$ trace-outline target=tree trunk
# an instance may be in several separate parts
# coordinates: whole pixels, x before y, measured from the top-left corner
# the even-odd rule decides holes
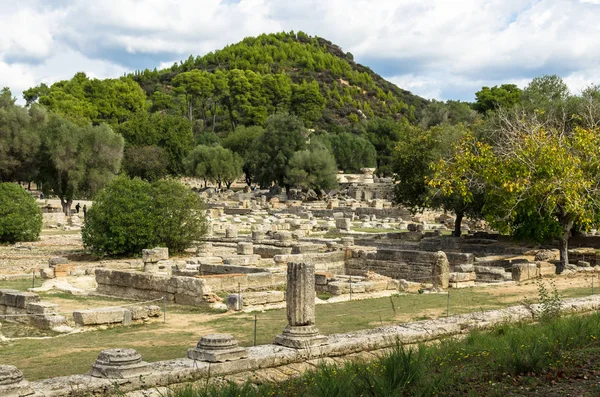
[[[71,214],[71,208],[73,200],[71,199],[65,199],[61,197],[59,197],[60,199],[63,212],[66,216],[70,216]]]
[[[561,216],[560,221],[562,228],[562,233],[559,239],[560,262],[556,270],[557,274],[561,274],[564,270],[567,264],[569,263],[568,258],[568,243],[570,236],[572,227],[574,223],[570,216]]]
[[[464,214],[463,212],[457,212],[455,221],[454,226],[453,236],[458,237],[460,237],[462,233],[461,229],[461,225]]]

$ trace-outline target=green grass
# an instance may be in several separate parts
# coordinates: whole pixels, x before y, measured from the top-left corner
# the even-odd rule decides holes
[[[519,324],[501,326],[490,331],[474,332],[462,340],[445,340],[440,345],[428,346],[423,345],[412,349],[397,345],[390,353],[370,362],[361,361],[348,363],[342,366],[324,365],[297,378],[276,384],[268,383],[255,387],[249,384],[238,386],[234,384],[221,385],[204,383],[185,387],[175,392],[173,397],[230,396],[405,396],[427,396],[436,395],[459,396],[501,396],[511,394],[510,390],[522,391],[521,382],[529,386],[539,377],[542,384],[559,379],[566,374],[576,375],[577,368],[591,359],[598,361],[600,325],[600,314],[595,314],[585,317],[567,317],[542,324],[530,325]]]
[[[129,347],[137,349],[146,361],[154,361],[185,357],[187,348],[194,346],[202,335],[183,328],[174,333],[172,326],[166,331],[161,321],[139,326],[121,327],[75,334],[40,340],[20,339],[0,346],[1,363],[15,365],[23,371],[27,379],[34,380],[49,377],[86,373],[101,350],[113,347]],[[325,334],[342,333],[425,318],[435,318],[445,315],[447,294],[408,294],[382,298],[350,301],[316,306],[317,327]],[[237,313],[229,315],[216,315],[224,311],[200,307],[167,305],[167,327],[169,323],[169,314],[190,314],[189,319],[206,333],[215,332],[224,332],[233,334],[243,346],[252,346],[254,337],[254,321],[256,316],[257,344],[270,344],[287,324],[285,309],[271,310],[253,313]],[[516,304],[521,297],[506,302],[505,297],[492,294],[489,290],[462,289],[451,291],[450,315],[469,312],[494,309]],[[591,292],[588,288],[563,290],[565,296],[586,296]],[[95,298],[60,295],[62,299],[86,300]],[[19,287],[20,279],[9,282],[12,288]],[[192,321],[195,314],[203,316],[202,320]],[[214,315],[213,319],[206,320],[206,315]]]
[[[32,278],[20,278],[22,279],[8,280],[0,280],[0,289],[10,289],[22,291],[27,291],[27,289],[32,287]],[[40,287],[44,281],[39,276],[35,278],[34,287]]]

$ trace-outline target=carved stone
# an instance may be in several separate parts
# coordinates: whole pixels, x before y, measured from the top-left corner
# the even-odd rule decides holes
[[[95,362],[92,367],[91,376],[100,378],[121,379],[133,377],[150,373],[148,363],[142,361],[141,355],[136,350],[127,348],[117,348],[102,351]]]
[[[35,394],[33,390],[30,386],[29,382],[23,379],[23,373],[14,366],[10,365],[0,365],[0,396],[7,397],[21,397]]]
[[[212,362],[220,362],[237,360],[248,357],[247,349],[238,346],[238,341],[229,334],[210,334],[201,338],[196,347],[188,350],[188,357],[194,360]]]
[[[287,266],[287,286],[286,301],[288,325],[279,336],[275,337],[275,343],[284,346],[299,349],[322,345],[327,343],[327,338],[319,334],[319,330],[315,326],[315,268],[313,263],[296,263],[290,262]]]

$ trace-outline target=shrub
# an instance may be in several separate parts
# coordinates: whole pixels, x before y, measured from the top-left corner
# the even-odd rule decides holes
[[[83,244],[94,253],[101,256],[138,255],[142,249],[158,246],[167,246],[171,252],[179,252],[190,246],[193,241],[201,238],[206,233],[206,224],[203,212],[204,208],[202,200],[198,195],[175,181],[159,181],[152,184],[142,180],[119,177],[97,195],[94,205],[88,210],[82,234]]]
[[[7,243],[13,243],[21,241],[34,241],[38,239],[42,226],[42,213],[35,200],[27,191],[17,184],[13,183],[0,183],[0,242]]]

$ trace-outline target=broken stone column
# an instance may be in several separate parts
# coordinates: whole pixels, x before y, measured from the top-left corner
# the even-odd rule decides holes
[[[144,264],[144,272],[153,273],[159,273],[160,269],[159,262],[164,260],[168,260],[169,256],[168,252],[168,248],[164,247],[156,247],[152,249],[142,249],[142,260]]]
[[[238,232],[237,228],[233,227],[229,226],[231,227],[227,227],[226,232],[226,238],[237,238],[238,236]]]
[[[240,311],[243,309],[243,298],[241,294],[229,294],[227,297],[226,302],[227,310]]]
[[[108,349],[101,352],[92,367],[91,376],[100,378],[121,379],[135,377],[142,375],[148,374],[150,371],[148,363],[142,361],[141,355],[136,350],[128,348],[118,348],[114,349]]]
[[[253,255],[253,244],[249,242],[239,242],[237,246],[237,253],[240,255]]]
[[[336,228],[340,230],[349,231],[351,228],[351,219],[347,218],[340,218],[336,219]]]
[[[23,374],[17,367],[10,365],[0,365],[0,396],[7,397],[19,397],[33,395],[35,392],[30,386],[29,382],[23,379]]]
[[[232,361],[248,357],[247,350],[238,346],[238,341],[229,334],[210,334],[201,338],[196,347],[188,350],[188,357],[191,359],[200,361],[217,362]]]
[[[434,254],[435,256],[434,262],[432,268],[432,279],[434,289],[447,289],[449,285],[449,263],[446,254],[442,251],[438,251]]]
[[[319,334],[319,330],[315,326],[315,266],[311,263],[299,263],[289,262],[287,266],[287,278],[286,303],[288,324],[281,334],[275,338],[275,344],[281,345],[292,348],[300,349],[323,345],[327,343],[327,337]]]

